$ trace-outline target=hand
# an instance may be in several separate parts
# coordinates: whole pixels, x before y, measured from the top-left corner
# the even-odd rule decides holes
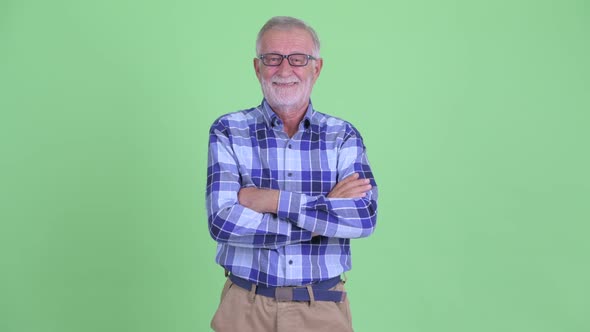
[[[238,200],[240,204],[257,212],[262,213],[272,213],[276,214],[278,207],[279,191],[271,189],[261,189],[254,187],[245,187],[240,189],[238,193]]]
[[[327,196],[329,198],[361,198],[366,196],[366,192],[369,191],[372,187],[369,179],[359,179],[359,173],[354,173],[341,181],[337,183]]]

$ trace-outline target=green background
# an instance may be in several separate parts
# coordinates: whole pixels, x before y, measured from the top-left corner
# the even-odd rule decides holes
[[[353,241],[353,270],[347,274],[355,331],[479,331],[590,332],[590,207],[590,133],[590,5],[586,0],[574,1],[320,1],[248,2],[168,0],[39,1],[1,0],[0,15],[0,332],[208,331],[224,280],[222,270],[214,264],[215,244],[208,234],[204,200],[208,126],[221,114],[257,105],[263,99],[252,66],[255,35],[271,15],[296,15],[312,24],[321,36],[324,68],[312,95],[316,109],[350,120],[363,134],[380,191],[378,229],[372,237]]]

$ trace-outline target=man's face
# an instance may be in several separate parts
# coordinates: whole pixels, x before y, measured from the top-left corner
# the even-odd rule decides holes
[[[257,76],[261,84],[264,95],[270,106],[275,109],[301,110],[307,106],[313,86],[320,73],[322,65],[322,59],[310,60],[306,66],[293,68],[285,58],[279,66],[265,66],[260,59],[254,59],[254,65]],[[289,30],[280,30],[272,29],[265,32],[260,41],[259,54],[274,53],[286,55],[300,53],[316,56],[313,52],[314,46],[311,35],[303,29],[296,28]]]

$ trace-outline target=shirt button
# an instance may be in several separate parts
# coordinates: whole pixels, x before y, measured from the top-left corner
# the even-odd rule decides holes
[[[288,263],[290,264],[288,265],[290,265],[294,264],[293,263],[292,259],[291,261],[290,259]]]
[[[286,174],[290,177],[292,176],[292,173],[290,173]]]
[[[288,148],[291,149],[292,147],[291,143],[290,145],[289,143]]]

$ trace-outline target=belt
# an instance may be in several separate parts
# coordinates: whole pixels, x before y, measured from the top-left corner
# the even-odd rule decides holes
[[[230,273],[229,278],[235,285],[247,290],[252,290],[253,285],[256,285],[256,294],[272,298],[279,302],[301,301],[306,302],[311,301],[308,286],[282,287],[277,287],[258,285],[252,282],[234,275]],[[312,284],[309,285],[313,294],[313,300],[317,301],[342,302],[346,299],[346,292],[330,290],[341,281],[339,276],[334,278]]]

